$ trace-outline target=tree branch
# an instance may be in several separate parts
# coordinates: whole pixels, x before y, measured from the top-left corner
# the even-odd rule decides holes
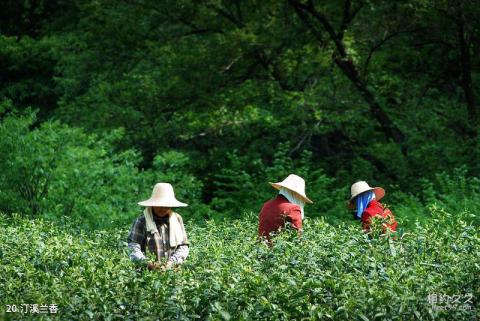
[[[386,36],[372,47],[370,48],[369,53],[365,61],[364,65],[362,69],[362,76],[366,76],[368,68],[368,66],[373,56],[374,52],[381,48],[382,46],[390,40],[402,34],[407,33],[411,33],[420,31],[426,29],[424,28],[415,28],[417,29],[407,30],[399,30],[391,33]]]

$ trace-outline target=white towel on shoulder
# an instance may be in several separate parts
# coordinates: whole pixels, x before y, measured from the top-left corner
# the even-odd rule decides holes
[[[281,187],[279,194],[282,195],[287,198],[287,200],[291,203],[299,206],[301,210],[301,215],[302,221],[304,218],[304,210],[305,202],[301,199],[294,193],[288,189],[284,187]]]
[[[178,213],[172,212],[169,216],[168,221],[169,219],[169,239],[170,247],[174,248],[180,245],[184,244],[188,244],[188,241],[182,218]],[[158,233],[158,229],[153,219],[152,207],[146,207],[144,211],[144,215],[146,220],[146,225],[147,231],[153,234]]]

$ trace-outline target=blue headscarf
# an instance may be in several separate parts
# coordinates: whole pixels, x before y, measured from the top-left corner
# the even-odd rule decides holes
[[[356,218],[361,219],[361,217],[364,211],[372,200],[375,199],[375,195],[373,191],[368,191],[361,194],[356,197],[356,206],[357,210],[356,214]]]

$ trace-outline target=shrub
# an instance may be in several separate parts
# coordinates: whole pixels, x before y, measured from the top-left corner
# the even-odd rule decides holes
[[[423,193],[422,195],[426,202],[431,203],[436,203],[440,206],[452,211],[461,211],[467,208],[473,211],[478,212],[480,209],[480,178],[475,176],[468,176],[468,167],[465,166],[457,168],[450,172],[443,172],[436,174],[432,180],[423,180]]]
[[[247,156],[239,156],[237,151],[226,154],[227,160],[226,165],[213,175],[213,183],[215,187],[215,191],[212,199],[210,205],[217,213],[214,217],[221,218],[226,218],[228,217],[239,218],[243,213],[242,209],[246,211],[255,211],[263,199],[267,199],[265,195],[268,188],[267,182],[261,176],[263,165],[260,159],[252,159]]]
[[[193,173],[193,168],[196,163],[188,154],[179,151],[169,150],[158,154],[154,159],[152,168],[148,172],[148,178],[152,185],[158,182],[169,182],[174,186],[176,198],[181,201],[189,204],[189,207],[181,209],[181,214],[191,219],[202,219],[210,215],[210,208],[202,202],[202,197],[203,183]],[[146,188],[145,193],[145,197],[149,197],[151,189]]]
[[[239,217],[243,213],[237,210],[259,212],[262,204],[269,199],[275,197],[278,192],[267,183],[282,180],[290,174],[294,173],[303,177],[306,182],[306,194],[314,201],[314,205],[307,205],[305,211],[306,215],[315,217],[324,216],[331,222],[337,222],[344,221],[348,216],[345,207],[346,192],[347,188],[340,186],[335,179],[327,176],[322,169],[313,165],[311,152],[305,151],[298,157],[289,155],[290,148],[289,144],[278,144],[272,163],[267,164],[259,158],[253,159],[247,155],[241,156],[234,152],[227,155],[228,160],[227,165],[214,175],[214,179],[217,189],[211,204],[212,208],[224,214],[224,217]]]
[[[75,220],[80,224],[91,226],[105,226],[114,221],[120,221],[130,218],[144,187],[144,176],[136,167],[140,159],[136,152],[129,150],[119,153],[114,153],[111,142],[121,137],[121,132],[114,132],[108,137],[100,138],[94,135],[89,135],[78,129],[68,127],[57,122],[46,122],[35,128],[31,129],[35,119],[34,113],[27,116],[7,116],[0,125],[0,170],[3,174],[0,178],[0,209],[7,212],[20,212],[27,215],[42,216],[57,220],[66,217]]]
[[[421,178],[419,186],[421,186],[418,190],[402,191],[397,185],[390,188],[396,192],[389,194],[389,202],[395,204],[392,208],[396,214],[399,214],[400,220],[400,226],[410,226],[417,220],[421,221],[425,223],[431,220],[431,212],[425,208],[442,208],[451,213],[458,213],[466,211],[477,214],[480,210],[480,180],[478,176],[469,176],[467,167],[464,166],[450,171],[446,171],[432,175],[433,179]],[[475,215],[468,218],[476,225],[480,225],[479,215]]]

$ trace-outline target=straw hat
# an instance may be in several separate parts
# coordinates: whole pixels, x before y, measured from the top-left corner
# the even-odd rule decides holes
[[[279,190],[283,187],[286,188],[295,193],[307,203],[313,204],[311,203],[313,203],[305,194],[305,183],[304,179],[294,174],[291,174],[281,182],[275,183],[270,183],[273,187]]]
[[[148,207],[152,206],[163,207],[185,207],[189,205],[178,201],[175,197],[173,188],[171,184],[167,183],[157,183],[154,187],[150,199],[143,201],[138,203],[139,205]]]
[[[375,194],[375,198],[378,202],[381,198],[383,198],[385,194],[385,190],[383,188],[379,187],[370,187],[367,182],[363,181],[358,181],[351,186],[351,197],[349,201],[350,202],[352,202],[355,197],[364,192],[373,190]]]

